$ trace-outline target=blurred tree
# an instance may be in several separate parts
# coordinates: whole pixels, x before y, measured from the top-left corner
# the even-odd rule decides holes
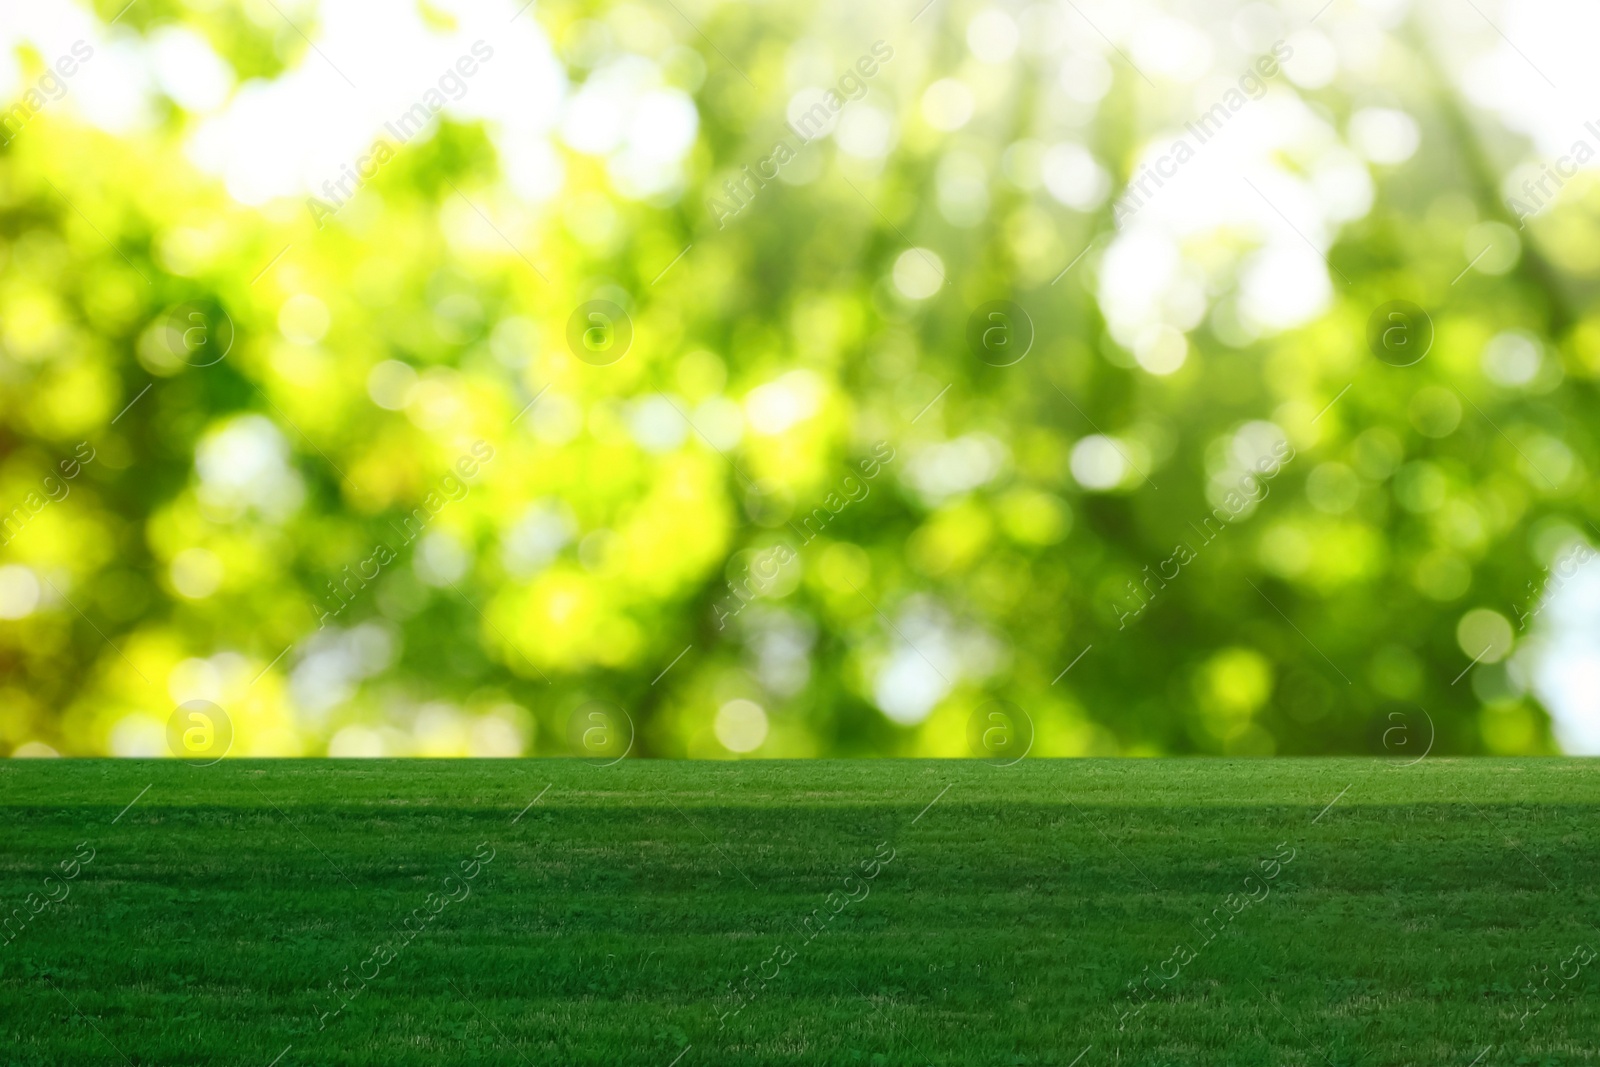
[[[1282,40],[1222,41],[1205,77],[1140,66],[1065,8],[941,4],[924,13],[705,4],[676,17],[636,5],[541,4],[517,18],[445,4],[404,12],[456,54],[489,39],[495,55],[470,77],[431,60],[403,73],[463,94],[379,167],[331,193],[239,195],[281,146],[318,138],[334,97],[296,96],[298,130],[220,149],[302,74],[357,93],[347,3],[284,13],[172,2],[101,11],[93,59],[54,102],[0,147],[0,751],[164,755],[173,708],[203,697],[232,717],[235,754],[589,754],[680,755],[970,755],[969,717],[1000,696],[1032,718],[1035,754],[1551,752],[1550,720],[1531,690],[1539,646],[1522,627],[1561,552],[1590,535],[1600,321],[1590,309],[1600,196],[1585,173],[1521,230],[1496,179],[1528,155],[1524,139],[1464,102],[1416,35],[1384,33],[1385,68],[1316,75],[1317,29]],[[1419,306],[1420,361],[1380,357],[1367,341],[1375,312],[1398,299]],[[36,33],[12,43],[19,94],[55,61]],[[132,77],[140,56],[222,71],[213,101],[198,76]],[[94,121],[107,80],[148,108],[144,121]],[[1189,125],[1216,105],[1231,117],[1213,141]]]

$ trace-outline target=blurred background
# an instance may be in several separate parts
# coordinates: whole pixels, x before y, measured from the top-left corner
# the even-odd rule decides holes
[[[1600,753],[1600,499],[1592,485],[1600,356],[1600,70],[1584,52],[1600,33],[1600,9],[1566,2],[1340,0],[1282,3],[912,0],[907,3],[262,0],[4,1],[0,32],[0,732],[0,755],[169,755],[179,706],[206,700],[226,714],[233,756],[966,756],[988,748],[991,720],[1032,755]]]

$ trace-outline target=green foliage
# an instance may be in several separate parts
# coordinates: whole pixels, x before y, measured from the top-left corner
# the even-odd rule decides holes
[[[565,168],[559,194],[540,204],[512,191],[502,129],[457,116],[405,147],[321,227],[299,197],[244,206],[187,151],[203,119],[161,96],[151,129],[113,135],[52,104],[0,151],[0,510],[22,517],[1,548],[0,752],[42,743],[62,753],[160,753],[172,707],[200,695],[232,716],[237,756],[377,752],[440,755],[569,752],[574,714],[594,699],[625,712],[634,754],[726,756],[755,736],[759,755],[967,755],[967,719],[990,697],[1011,699],[1033,720],[1037,755],[1378,752],[1398,710],[1426,709],[1436,753],[1553,751],[1547,716],[1503,649],[1470,670],[1462,617],[1485,607],[1514,622],[1559,546],[1590,533],[1600,321],[1590,311],[1598,198],[1583,178],[1519,233],[1494,187],[1523,147],[1464,106],[1420,58],[1395,88],[1424,148],[1393,166],[1361,163],[1374,197],[1332,240],[1327,307],[1282,330],[1237,328],[1240,279],[1260,228],[1222,226],[1185,240],[1212,309],[1183,333],[1181,368],[1151,374],[1102,313],[1107,258],[1144,146],[1188,116],[1187,96],[1108,55],[1114,81],[1095,108],[1064,101],[1059,56],[1024,49],[1011,64],[982,66],[966,54],[969,6],[936,5],[908,32],[908,13],[815,14],[797,4],[670,11],[539,4],[501,33],[547,35],[574,86],[633,52],[693,97],[699,128],[676,185],[631,196],[599,157],[551,141]],[[707,203],[773,151],[797,83],[831,85],[880,39],[894,50],[857,102],[889,120],[898,144],[877,161],[817,139],[722,226]],[[176,20],[202,35],[242,84],[322,62],[302,37],[266,10],[142,3],[114,31],[143,39]],[[1366,348],[1369,315],[1397,298],[1427,310],[1436,340],[1420,364],[1390,367]],[[1035,340],[1021,362],[995,367],[966,343],[972,310],[997,299],[1025,308]],[[1109,195],[1075,211],[1040,185],[1040,151],[1080,143],[1109,174]],[[623,359],[598,367],[569,351],[569,319],[597,298],[625,308],[634,338]],[[1242,451],[1266,432],[1292,449],[1236,521],[1215,523]],[[1342,129],[1365,97],[1355,82],[1301,90],[1278,77],[1256,108],[1303,96]],[[955,131],[934,126],[924,89],[946,76],[977,87],[978,117]],[[1531,341],[1541,370],[1525,383],[1485,374],[1485,350],[1508,335]],[[194,304],[228,353],[212,365],[173,339],[172,310]],[[91,452],[64,496],[33,509],[64,462]],[[771,582],[751,581],[752,567],[782,544],[796,557]],[[1285,149],[1282,172],[1309,183],[1319,160]],[[1466,273],[1469,237],[1505,246]],[[470,479],[455,472],[478,441],[493,452]],[[1092,473],[1095,446],[1119,474],[1097,487]],[[299,27],[316,40],[314,11],[295,9]]]

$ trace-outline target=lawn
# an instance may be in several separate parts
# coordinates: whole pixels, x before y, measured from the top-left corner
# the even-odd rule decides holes
[[[1600,987],[1596,765],[1580,760],[1286,760],[1028,761],[1006,769],[975,761],[743,762],[253,762],[11,761],[0,763],[0,901],[9,917],[0,936],[0,1064],[240,1064],[244,1065],[671,1064],[1427,1064],[1600,1063]]]

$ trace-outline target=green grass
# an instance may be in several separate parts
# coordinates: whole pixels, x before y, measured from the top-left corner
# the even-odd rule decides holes
[[[1424,761],[1416,766],[1349,759],[1236,761],[1030,761],[1006,770],[975,762],[624,763],[607,769],[575,761],[441,762],[226,762],[205,769],[169,762],[0,762],[0,901],[11,914],[85,841],[95,857],[0,949],[0,1064],[215,1064],[296,1065],[655,1064],[1042,1064],[1148,1064],[1458,1064],[1572,1063],[1600,1063],[1600,958],[1580,967],[1574,948],[1599,945],[1598,767],[1579,760]],[[373,954],[416,908],[426,913],[454,895],[384,966]],[[371,978],[337,1015],[328,983],[363,971]],[[1179,970],[1129,1016],[1128,983]],[[493,850],[493,859],[462,882],[460,863]],[[1250,878],[1256,901],[1222,923]],[[1526,991],[1536,972],[1549,983],[1539,1001]],[[731,984],[752,974],[740,1012]],[[865,881],[862,862],[894,855]],[[1213,914],[1214,941],[1196,925]],[[1176,969],[1177,944],[1194,956]]]

